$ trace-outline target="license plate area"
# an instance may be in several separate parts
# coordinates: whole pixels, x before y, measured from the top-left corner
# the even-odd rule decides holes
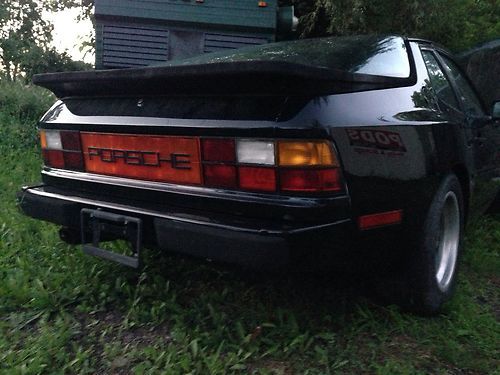
[[[138,218],[107,212],[101,210],[85,209],[81,209],[81,223],[82,249],[84,253],[104,259],[116,262],[136,269],[140,267],[140,254],[142,246],[142,220]],[[100,243],[110,238],[127,240],[130,244],[133,256],[129,256],[117,253],[101,248]]]

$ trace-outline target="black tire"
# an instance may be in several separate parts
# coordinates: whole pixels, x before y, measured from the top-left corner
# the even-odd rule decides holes
[[[461,186],[455,174],[449,174],[444,178],[433,199],[426,216],[423,226],[417,236],[409,262],[409,282],[408,286],[410,310],[416,313],[426,315],[434,315],[440,312],[444,303],[450,299],[454,292],[457,276],[457,270],[463,244],[464,218],[464,204]]]

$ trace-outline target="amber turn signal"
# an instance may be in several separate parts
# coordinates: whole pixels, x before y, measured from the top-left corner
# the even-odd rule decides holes
[[[47,143],[45,131],[41,130],[43,131],[40,131],[40,136],[41,148],[43,149],[47,149]]]
[[[338,167],[339,165],[329,141],[311,141],[307,142],[301,141],[279,141],[279,166],[321,166]]]

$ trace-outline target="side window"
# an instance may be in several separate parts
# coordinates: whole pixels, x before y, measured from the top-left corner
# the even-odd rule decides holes
[[[442,70],[436,58],[432,52],[423,50],[422,53],[423,58],[427,68],[430,80],[430,83],[438,99],[441,109],[447,112],[454,111],[458,111],[459,105],[456,97],[448,79]]]
[[[459,98],[462,102],[464,106],[467,115],[475,115],[480,116],[484,115],[481,103],[474,91],[467,80],[463,75],[457,65],[450,59],[440,54],[440,55],[444,62],[444,68],[446,71],[452,78],[458,88],[459,92]]]

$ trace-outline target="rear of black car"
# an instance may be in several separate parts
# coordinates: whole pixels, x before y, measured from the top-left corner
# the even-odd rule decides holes
[[[353,216],[342,160],[328,125],[312,120],[296,125],[312,102],[323,101],[328,108],[328,96],[411,85],[415,77],[407,51],[407,42],[397,37],[321,39],[315,46],[302,41],[252,48],[227,54],[216,54],[162,66],[138,69],[42,75],[35,78],[35,83],[50,89],[61,99],[48,111],[39,124],[44,164],[40,186],[23,188],[19,195],[20,206],[27,215],[61,225],[61,237],[71,243],[86,243],[85,252],[137,267],[143,245],[229,262],[278,267],[312,258],[319,263],[345,249],[358,223]],[[127,238],[133,245],[134,257],[127,257],[109,253],[99,247],[99,242],[115,238]],[[391,56],[404,62],[396,66],[383,61]],[[400,212],[392,212],[389,219],[401,222]]]

